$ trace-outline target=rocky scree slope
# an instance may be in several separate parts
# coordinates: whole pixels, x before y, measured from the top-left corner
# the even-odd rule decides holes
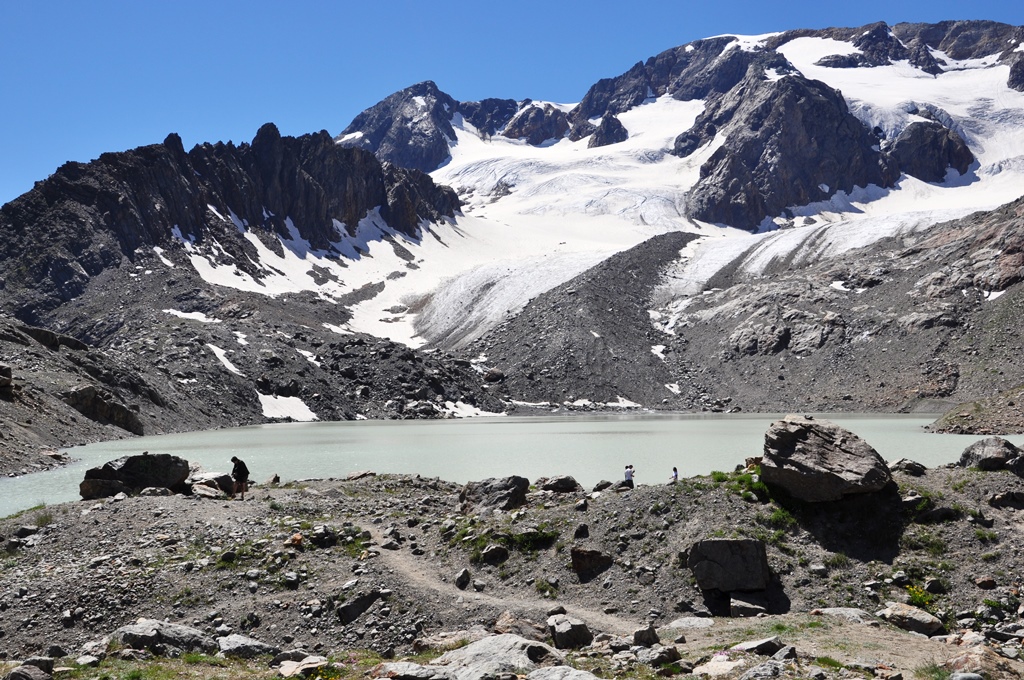
[[[669,639],[684,632],[687,642],[678,645],[685,661],[697,663],[729,644],[755,637],[748,618],[740,630],[722,618],[720,597],[698,588],[684,555],[697,542],[711,537],[759,541],[765,545],[771,581],[768,626],[763,637],[806,635],[806,621],[785,616],[830,606],[857,607],[873,613],[889,600],[904,601],[916,593],[959,639],[963,630],[1010,630],[1019,616],[1018,543],[1020,528],[1014,509],[991,499],[1024,497],[1022,481],[1012,473],[947,468],[894,474],[903,498],[891,492],[892,504],[857,498],[810,507],[765,493],[744,473],[717,473],[667,486],[642,486],[624,493],[543,490],[548,480],[539,480],[520,506],[500,512],[470,502],[460,486],[418,477],[369,476],[355,481],[325,480],[256,488],[245,503],[182,496],[134,497],[60,505],[0,520],[8,551],[0,565],[0,653],[17,659],[42,652],[54,643],[70,651],[142,616],[195,626],[216,637],[239,631],[277,646],[333,655],[368,647],[386,656],[407,654],[435,633],[479,626],[494,632],[503,612],[510,611],[516,628],[497,631],[542,637],[545,614],[559,604],[596,631],[622,635],[650,621]],[[848,644],[860,639],[856,630],[842,628],[843,645],[835,637],[837,626],[824,617],[811,656],[830,656],[845,664],[865,661],[863,655],[907,672],[924,663],[921,656]],[[581,579],[571,554],[580,550],[603,557],[596,574]],[[934,663],[961,653],[957,645],[928,643],[924,659]],[[992,646],[1012,654],[1015,637],[993,637]],[[695,616],[712,624],[708,631],[682,627]],[[919,637],[903,650],[928,642]]]
[[[628,136],[617,116],[657,97],[668,96],[681,101],[706,100],[707,108],[693,128],[679,130],[672,153],[685,157],[717,138],[724,142],[702,166],[696,184],[687,188],[686,214],[689,218],[754,230],[767,219],[786,214],[788,206],[802,206],[870,185],[893,187],[902,172],[927,182],[942,181],[951,167],[964,176],[974,164],[974,156],[946,111],[920,108],[920,119],[890,129],[867,125],[851,115],[841,93],[822,82],[805,78],[779,51],[791,41],[808,37],[850,42],[856,53],[827,56],[817,64],[833,68],[867,68],[905,62],[934,76],[950,66],[949,60],[962,61],[997,55],[998,63],[1010,65],[1007,87],[1024,92],[1024,57],[1017,47],[1024,39],[1024,28],[986,21],[953,21],[934,24],[871,24],[863,27],[789,31],[768,36],[756,46],[743,45],[735,35],[710,38],[674,48],[636,64],[624,74],[596,82],[570,111],[544,103],[495,99],[459,103],[428,80],[395,93],[357,116],[336,139],[341,144],[370,150],[381,159],[428,172],[446,163],[456,139],[453,123],[467,122],[486,138],[497,134],[534,145],[564,138],[580,140],[591,136],[590,147],[618,143]]]
[[[466,349],[464,354],[504,373],[507,392],[529,401],[573,402],[568,396],[600,403],[623,400],[682,409],[785,411],[797,406],[806,411],[941,411],[960,401],[992,395],[1024,383],[1024,374],[1014,359],[1023,348],[1014,330],[1021,305],[1020,283],[1024,274],[1024,199],[1000,208],[833,256],[821,257],[815,245],[766,257],[791,231],[771,233],[738,255],[697,291],[681,292],[674,283],[691,258],[678,253],[688,239],[679,235],[659,237],[623,253],[561,287],[532,301],[523,311]],[[585,372],[604,375],[604,382],[569,378]],[[609,291],[633,291],[626,299],[613,302]],[[623,366],[623,371],[605,371],[601,366]]]

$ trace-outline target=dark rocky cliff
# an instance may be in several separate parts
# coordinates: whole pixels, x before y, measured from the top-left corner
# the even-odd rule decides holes
[[[173,229],[199,244],[213,234],[238,232],[216,216],[211,207],[224,217],[232,216],[258,233],[289,238],[287,218],[314,248],[330,251],[333,243],[343,239],[334,222],[343,223],[350,233],[367,213],[379,207],[382,217],[398,232],[416,236],[421,220],[435,221],[453,216],[460,206],[456,195],[417,171],[383,165],[370,153],[337,146],[326,132],[296,138],[282,137],[271,123],[262,127],[251,144],[202,144],[186,153],[177,135],[171,135],[162,143],[119,153],[107,153],[91,163],[67,163],[27,193],[0,208],[0,268],[9,292],[20,289],[14,315],[34,324],[42,313],[83,293],[88,279],[126,259],[133,262],[142,248],[174,245]],[[219,244],[238,267],[257,278],[261,274],[246,253],[252,246],[238,237],[220,239]]]

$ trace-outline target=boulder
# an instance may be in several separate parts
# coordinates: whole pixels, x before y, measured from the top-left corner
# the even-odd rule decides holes
[[[653,624],[649,623],[647,626],[634,630],[633,635],[633,644],[637,646],[646,647],[651,647],[660,643],[660,639],[656,630]]]
[[[457,573],[454,581],[454,585],[461,590],[463,590],[468,586],[471,581],[471,574],[469,570],[464,568]]]
[[[342,624],[348,624],[353,622],[373,605],[382,595],[380,589],[375,589],[368,592],[359,594],[337,606],[337,615]]]
[[[582,548],[577,546],[572,546],[570,553],[572,569],[577,575],[581,583],[588,582],[611,566],[614,560],[611,556],[596,550]]]
[[[893,481],[886,463],[878,453],[858,436],[830,422],[790,414],[783,419],[772,424],[766,432],[761,472],[762,481],[770,487],[780,489],[792,497],[808,502],[836,501],[848,495],[881,491]]]
[[[537,669],[531,672],[526,676],[526,680],[599,680],[598,676],[586,671],[580,670],[567,666],[551,666]]]
[[[689,550],[686,556],[686,564],[692,571],[700,588],[705,591],[716,590],[723,592],[742,591],[759,591],[767,588],[771,578],[764,542],[754,539],[707,539],[695,543]]]
[[[545,627],[522,616],[506,610],[499,616],[494,625],[494,632],[500,634],[514,634],[527,639],[539,641],[545,641],[547,632]]]
[[[555,647],[559,649],[573,649],[589,645],[593,640],[593,635],[583,621],[564,614],[559,614],[547,618],[548,631],[554,642]]]
[[[658,643],[648,648],[641,649],[636,651],[637,662],[642,664],[657,668],[680,660],[681,656],[678,650],[675,646],[663,646]]]
[[[906,458],[902,458],[888,465],[891,472],[901,472],[913,476],[922,476],[926,474],[927,469],[924,465]]]
[[[109,493],[117,485],[106,485],[101,482],[120,482],[122,492],[126,489],[134,490],[149,487],[165,487],[177,492],[185,491],[185,482],[189,475],[189,465],[187,461],[179,457],[168,454],[150,454],[146,452],[140,455],[127,456],[106,463],[100,467],[86,470],[85,479],[80,486],[80,493],[85,500],[105,496],[87,495],[100,490],[113,496],[118,492]],[[99,485],[91,480],[102,480]]]
[[[231,634],[217,639],[220,654],[226,657],[250,659],[264,655],[276,655],[282,652],[280,648],[240,634]]]
[[[33,665],[23,665],[15,668],[3,676],[4,680],[51,680],[52,676],[43,670]]]
[[[563,654],[546,644],[511,634],[502,634],[485,638],[458,649],[447,652],[433,661],[431,665],[444,666],[452,668],[473,668],[477,674],[471,677],[479,677],[532,670],[541,664],[560,664],[564,662]]]
[[[963,451],[957,465],[966,468],[976,468],[981,470],[990,471],[1002,469],[1012,460],[1019,457],[1022,452],[1014,444],[1000,437],[991,437],[971,444]]]
[[[496,509],[504,511],[511,510],[526,504],[526,494],[529,487],[529,480],[515,475],[503,478],[491,478],[476,482],[468,482],[460,492],[459,499],[462,505],[462,512],[466,514],[472,511],[481,511],[491,509]]]
[[[481,558],[484,563],[494,565],[502,563],[508,560],[510,555],[509,550],[505,547],[500,545],[490,544],[485,547],[481,553]]]
[[[568,493],[577,491],[583,489],[572,476],[564,475],[560,475],[545,480],[541,486],[542,490],[560,493]]]
[[[155,653],[163,653],[168,646],[184,651],[215,653],[219,647],[215,640],[202,631],[188,626],[144,618],[140,618],[137,622],[117,629],[111,634],[111,642],[131,649],[146,649]]]
[[[729,651],[735,651],[752,653],[764,656],[772,656],[785,647],[778,635],[770,638],[742,642],[732,646]]]
[[[218,489],[226,494],[234,494],[234,483],[229,473],[221,472],[193,471],[185,482],[194,490],[197,485],[207,486],[211,488]]]
[[[326,657],[318,656],[307,656],[303,653],[304,658],[300,660],[284,660],[279,663],[278,675],[285,678],[292,677],[309,677],[315,674],[319,676],[323,675],[322,670],[328,666],[329,662]]]
[[[904,603],[892,602],[886,602],[886,608],[876,612],[877,616],[886,620],[899,628],[929,636],[939,633],[944,629],[941,621],[931,614],[921,609]]]

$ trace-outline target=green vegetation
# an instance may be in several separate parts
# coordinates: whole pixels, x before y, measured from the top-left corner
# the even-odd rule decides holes
[[[937,557],[946,553],[948,548],[946,541],[940,537],[925,531],[918,531],[918,532],[904,534],[902,541],[903,547],[909,550],[922,550],[933,556]]]
[[[908,604],[923,609],[928,610],[931,606],[933,602],[933,595],[922,588],[918,586],[911,585],[906,587],[908,595]]]
[[[825,656],[820,656],[815,658],[814,663],[822,668],[831,669],[841,669],[845,667],[843,663],[831,657]]]
[[[845,569],[851,567],[852,561],[845,553],[832,553],[823,560],[823,564],[830,569]]]
[[[558,593],[558,587],[545,579],[540,578],[535,581],[534,587],[536,591],[544,597],[552,598],[553,599],[557,597]]]
[[[914,677],[923,680],[947,680],[953,672],[934,662],[927,665],[914,669]]]
[[[975,537],[982,543],[994,543],[998,542],[998,535],[995,531],[980,528],[975,530]]]

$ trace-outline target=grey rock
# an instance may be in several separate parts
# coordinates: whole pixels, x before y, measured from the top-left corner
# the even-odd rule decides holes
[[[125,647],[136,649],[145,649],[156,652],[160,645],[173,647],[186,651],[193,651],[207,653],[215,653],[218,648],[217,642],[202,631],[192,627],[156,620],[140,618],[137,622],[117,629],[111,635],[112,642],[118,643]]]
[[[602,117],[601,121],[596,128],[588,143],[588,148],[596,148],[622,142],[628,139],[628,132],[619,119],[614,115],[609,114]]]
[[[549,478],[540,486],[542,490],[560,493],[566,493],[573,492],[583,489],[572,476],[566,475],[561,475]]]
[[[26,665],[35,666],[48,674],[52,675],[54,667],[54,658],[49,656],[33,656],[24,660],[21,664]]]
[[[634,630],[633,635],[633,644],[638,646],[647,647],[651,647],[660,643],[660,638],[653,624],[649,623],[647,626]]]
[[[831,608],[814,609],[811,613],[840,618],[856,623],[867,623],[875,621],[875,617],[866,611],[858,608],[840,607],[835,607]]]
[[[696,543],[689,549],[686,559],[686,566],[692,570],[698,585],[703,590],[718,590],[723,592],[742,591],[760,591],[766,588],[770,580],[770,573],[764,543],[755,539],[707,539]]]
[[[906,458],[902,458],[889,465],[891,472],[901,472],[913,476],[923,476],[927,470],[926,466]]]
[[[533,670],[526,676],[526,680],[599,680],[598,677],[586,671],[580,670],[567,666],[550,666]]]
[[[636,651],[636,656],[638,663],[654,667],[658,667],[681,660],[681,656],[676,646],[663,646],[658,644],[648,648],[641,649]]]
[[[563,614],[559,614],[547,618],[547,628],[554,642],[554,646],[559,649],[573,649],[585,646],[592,642],[593,636],[586,624],[582,620]]]
[[[570,556],[572,569],[577,575],[582,583],[586,583],[611,567],[614,561],[612,557],[600,551],[573,546],[570,551]]]
[[[464,589],[468,586],[471,580],[471,574],[469,570],[464,568],[459,571],[455,578],[454,583],[457,588]]]
[[[526,496],[529,486],[529,479],[517,476],[510,476],[503,478],[491,478],[476,482],[468,482],[460,492],[459,497],[463,513],[468,513],[472,510],[481,511],[488,509],[511,510],[526,504]]]
[[[754,593],[732,593],[730,597],[730,616],[735,618],[752,617],[767,613],[766,601]]]
[[[961,467],[972,468],[989,471],[1002,469],[1011,460],[1021,456],[1021,450],[1010,442],[1000,437],[990,437],[983,440],[973,443],[963,451],[957,465]]]
[[[836,501],[847,495],[876,492],[890,484],[892,480],[888,467],[880,455],[858,436],[828,421],[820,421],[795,415],[789,415],[770,426],[765,435],[764,451],[761,468],[762,481],[770,487],[780,488],[793,497],[808,502]]]
[[[770,660],[749,669],[740,676],[740,680],[758,680],[762,678],[768,678],[779,677],[783,675],[785,670],[785,665],[780,661]]]
[[[240,634],[231,634],[224,637],[219,638],[217,642],[220,654],[226,657],[251,659],[262,655],[276,655],[282,652],[280,648]]]
[[[496,674],[536,669],[539,664],[560,664],[564,662],[562,654],[548,645],[511,634],[502,634],[487,637],[461,648],[447,652],[433,661],[431,665],[446,667],[460,678],[483,677],[487,674]],[[459,669],[470,669],[477,675],[470,675],[460,672]]]
[[[14,668],[4,676],[4,680],[51,680],[52,675],[33,665],[23,665]]]
[[[502,563],[508,560],[510,555],[509,550],[503,546],[494,544],[490,544],[485,547],[481,553],[481,558],[484,563],[493,565]]]
[[[763,656],[771,656],[775,654],[785,647],[779,636],[774,637],[738,643],[730,648],[733,651],[737,651],[753,653]]]
[[[351,623],[357,619],[371,607],[382,595],[381,590],[375,589],[368,592],[359,594],[345,601],[337,607],[337,615],[342,624],[347,624]]]
[[[120,483],[122,487],[110,495],[127,490],[151,487],[163,487],[178,491],[185,491],[184,483],[189,474],[189,464],[185,459],[167,454],[145,454],[122,457],[86,471],[85,478],[80,486],[80,493],[84,499],[100,498],[94,494],[101,489],[86,483],[95,480]],[[110,486],[103,493],[109,493],[114,487]]]
[[[886,608],[876,612],[877,616],[884,619],[900,628],[930,636],[938,633],[943,630],[943,624],[938,618],[923,610],[904,603],[886,602]]]

